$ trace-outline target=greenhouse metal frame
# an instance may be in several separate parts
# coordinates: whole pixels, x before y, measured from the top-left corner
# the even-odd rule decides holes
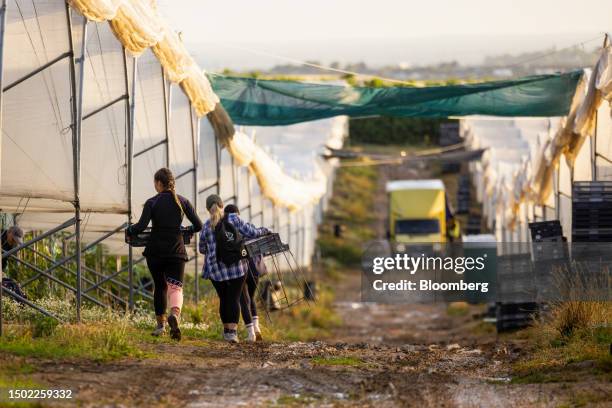
[[[203,215],[199,196],[218,192],[226,202],[235,202],[249,220],[260,219],[262,225],[281,230],[281,236],[297,249],[298,263],[308,264],[312,250],[306,248],[306,235],[314,241],[316,226],[307,222],[307,214],[325,203],[314,204],[310,210],[292,212],[273,203],[260,191],[249,169],[237,165],[208,123],[199,118],[186,94],[167,78],[166,72],[149,49],[133,57],[112,34],[109,23],[91,21],[74,10],[64,1],[29,2],[20,0],[2,0],[0,35],[0,103],[1,115],[0,164],[0,211],[18,214],[20,225],[30,231],[45,231],[16,249],[2,253],[35,274],[24,286],[44,277],[75,294],[77,322],[81,319],[82,300],[105,306],[93,293],[99,291],[130,310],[134,308],[135,296],[151,299],[146,286],[134,283],[134,268],[143,258],[134,259],[133,249],[124,243],[122,232],[138,213],[135,206],[152,194],[152,172],[159,167],[170,167],[176,176],[177,190],[191,201],[199,215]],[[108,274],[83,265],[82,254],[104,243],[111,253],[127,255],[127,264]],[[70,234],[63,240],[74,241],[74,253],[55,258],[38,252],[33,244],[61,232]],[[189,263],[194,267],[195,301],[199,298],[199,259],[195,237]],[[17,255],[23,249],[51,263],[44,269],[23,260]],[[0,295],[4,292],[51,317],[55,315],[3,288]],[[71,274],[77,280],[74,287],[52,273],[58,270]],[[103,287],[109,282],[127,291],[127,300]],[[34,115],[35,120],[23,121],[12,113],[26,111]],[[51,191],[45,183],[52,184],[59,179],[62,184]],[[53,55],[49,48],[60,48],[62,43],[67,48]],[[21,70],[21,76],[6,79],[8,74]],[[63,115],[68,115],[70,122],[63,126]],[[2,311],[0,306],[0,335],[2,330]],[[61,11],[64,27],[58,25]],[[49,103],[39,104],[45,95]],[[290,227],[292,219],[300,226]],[[212,142],[212,149],[201,147]]]

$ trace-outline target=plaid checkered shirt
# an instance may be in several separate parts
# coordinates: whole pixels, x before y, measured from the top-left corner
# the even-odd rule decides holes
[[[224,281],[241,277],[248,271],[248,263],[245,258],[236,263],[227,267],[223,262],[217,261],[216,250],[216,243],[214,231],[209,220],[207,220],[200,234],[199,247],[199,252],[205,255],[205,260],[203,268],[202,278],[217,281]],[[242,235],[246,239],[256,238],[266,234],[269,232],[267,228],[258,228],[251,224],[243,220],[236,214],[229,214],[228,220]]]

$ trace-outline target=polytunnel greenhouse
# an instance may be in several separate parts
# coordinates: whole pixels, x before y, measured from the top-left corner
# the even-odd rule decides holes
[[[2,256],[14,258],[28,272],[24,287],[44,280],[75,294],[77,299],[102,305],[109,299],[123,307],[133,307],[135,301],[152,297],[134,276],[134,268],[145,259],[124,242],[124,228],[139,217],[143,202],[154,194],[152,175],[160,167],[169,167],[177,178],[177,190],[192,203],[203,219],[206,211],[202,203],[208,194],[218,193],[226,203],[236,203],[246,219],[278,231],[283,241],[289,244],[299,266],[310,265],[317,228],[331,183],[333,163],[320,160],[316,153],[327,144],[340,146],[347,131],[345,118],[332,118],[306,124],[292,130],[294,145],[281,148],[278,137],[264,129],[236,131],[201,69],[185,49],[177,33],[163,21],[149,2],[136,1],[56,0],[36,1],[6,0],[2,9],[2,122],[0,207],[5,227],[17,222],[32,239]],[[118,260],[116,268],[110,271],[85,263],[83,256],[99,251]],[[197,300],[200,262],[193,240],[186,274],[194,276],[194,295]],[[47,261],[44,269],[25,259],[14,255],[20,250]],[[297,144],[307,140],[312,153],[298,161],[291,159],[301,150]],[[50,254],[36,244],[47,237],[56,251]],[[265,141],[268,147],[262,148],[253,139]]]

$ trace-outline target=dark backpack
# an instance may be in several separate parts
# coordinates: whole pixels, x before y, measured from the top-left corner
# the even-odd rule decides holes
[[[16,281],[12,279],[7,277],[3,277],[1,284],[4,288],[12,292],[7,294],[17,302],[19,303],[23,303],[22,300],[16,297],[12,293],[20,297],[27,300],[27,295],[23,291],[20,285]]]
[[[242,235],[233,224],[229,222],[228,217],[225,215],[215,228],[216,254],[217,260],[228,266],[235,264],[242,259],[247,257],[247,253]]]

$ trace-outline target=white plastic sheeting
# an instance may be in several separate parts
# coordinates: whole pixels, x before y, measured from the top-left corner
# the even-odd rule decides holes
[[[534,158],[543,144],[550,138],[550,130],[558,120],[553,118],[549,119],[520,118],[499,120],[491,117],[469,117],[461,120],[460,131],[470,148],[487,148],[481,161],[469,164],[476,188],[477,199],[483,203],[483,211],[488,227],[493,229],[498,240],[502,241],[509,240],[512,231],[516,231],[517,240],[524,232],[524,226],[513,225],[512,213],[525,211],[521,206],[522,197],[521,193],[525,175],[530,174]]]
[[[314,249],[317,215],[329,192],[333,166],[318,159],[317,153],[327,142],[339,148],[346,133],[346,120],[333,119],[295,128],[273,128],[257,130],[258,143],[240,133],[228,143],[235,148],[246,146],[256,157],[245,167],[240,157],[217,140],[208,120],[198,118],[212,109],[218,100],[201,71],[187,52],[178,37],[158,16],[153,3],[147,0],[74,0],[70,2],[87,20],[60,0],[31,1],[8,0],[6,29],[4,39],[4,77],[0,195],[0,210],[18,214],[18,222],[26,229],[47,231],[74,216],[75,185],[73,151],[79,113],[81,117],[80,199],[83,242],[91,242],[125,224],[129,210],[128,189],[128,150],[130,129],[133,122],[133,172],[132,205],[133,219],[139,218],[143,202],[154,193],[152,175],[159,167],[169,166],[177,178],[177,191],[195,204],[214,191],[227,201],[237,203],[247,219],[278,230],[292,246],[302,265],[307,265]],[[111,253],[125,254],[127,250],[121,231],[104,242]],[[197,208],[202,218],[207,216],[201,203]],[[282,146],[290,143],[303,143],[287,149]],[[271,155],[279,156],[285,164],[275,160]],[[283,132],[290,136],[283,141]]]
[[[213,130],[209,123],[203,121],[199,131],[201,143],[199,181],[201,187],[199,199],[202,203],[210,193],[218,193],[226,203],[234,203],[239,207],[242,216],[256,224],[268,227],[278,232],[283,240],[289,243],[299,264],[309,266],[313,252],[319,218],[315,215],[320,212],[330,193],[334,167],[337,163],[322,160],[320,156],[326,146],[341,147],[347,132],[347,118],[341,117],[283,127],[249,127],[239,129],[228,143],[228,148],[222,148],[215,138]],[[204,217],[208,216],[201,207],[200,214]]]
[[[575,96],[570,113],[567,117],[543,119],[520,118],[499,120],[492,118],[476,117],[461,119],[460,133],[472,147],[489,147],[481,162],[470,164],[478,200],[482,201],[485,215],[489,226],[494,229],[498,241],[528,241],[527,223],[533,221],[559,219],[566,237],[571,240],[571,198],[573,181],[612,180],[612,121],[610,103],[612,96],[612,52],[608,43],[602,50],[600,57],[593,70],[586,70]]]
[[[14,201],[6,197],[33,197],[57,199],[69,201],[74,198],[72,162],[71,119],[69,60],[65,58],[44,71],[4,91],[2,97],[3,108],[1,173],[0,208],[9,209]],[[62,1],[37,3],[8,0],[7,5],[7,20],[4,37],[4,70],[3,85],[5,89],[43,65],[70,51],[65,5]],[[57,161],[56,166],[43,166],[50,156]]]

